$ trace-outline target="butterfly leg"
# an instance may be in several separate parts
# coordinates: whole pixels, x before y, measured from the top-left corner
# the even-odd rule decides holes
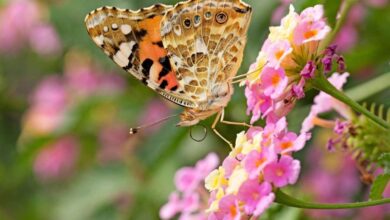
[[[234,149],[232,143],[229,141],[222,135],[216,130],[216,126],[219,121],[221,117],[221,115],[223,111],[219,111],[217,115],[211,127],[211,128],[216,135],[220,137],[223,141],[227,143],[232,150]]]
[[[235,125],[240,126],[249,127],[249,128],[253,126],[244,122],[236,122],[228,121],[224,120],[224,108],[221,112],[221,115],[220,122],[226,124],[231,125]]]

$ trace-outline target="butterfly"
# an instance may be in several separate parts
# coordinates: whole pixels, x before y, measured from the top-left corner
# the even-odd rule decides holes
[[[252,12],[251,6],[239,0],[191,0],[180,2],[173,6],[158,4],[135,11],[113,7],[102,7],[92,11],[85,17],[85,22],[88,33],[96,45],[119,66],[156,92],[172,102],[184,107],[178,126],[191,126],[217,113],[219,118],[224,108],[230,100],[233,92],[233,86],[232,82],[242,61],[243,53],[247,38],[247,32]]]

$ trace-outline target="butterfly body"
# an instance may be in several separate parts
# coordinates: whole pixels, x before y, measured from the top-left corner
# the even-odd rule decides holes
[[[95,10],[88,14],[85,20],[88,32],[94,42],[119,66],[130,73],[146,85],[167,99],[185,108],[180,118],[179,126],[190,126],[222,110],[228,103],[233,92],[232,79],[235,75],[241,63],[246,39],[246,34],[251,14],[250,6],[238,0],[190,0],[185,2],[181,2],[174,6],[160,4],[134,11],[112,7],[103,7]]]

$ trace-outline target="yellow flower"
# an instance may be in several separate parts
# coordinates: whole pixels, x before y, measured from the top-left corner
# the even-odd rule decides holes
[[[238,132],[237,136],[234,149],[230,152],[229,156],[234,157],[235,157],[239,154],[240,154],[244,145],[247,141],[247,137],[246,136],[245,131],[243,131],[239,133]]]
[[[239,166],[237,166],[231,175],[229,179],[228,186],[226,190],[226,193],[229,194],[237,194],[240,187],[243,182],[248,179],[248,174],[246,170]]]
[[[270,31],[269,38],[272,42],[279,40],[288,40],[291,44],[293,41],[293,33],[298,23],[298,15],[295,11],[293,5],[290,5],[290,7],[289,14],[284,17],[281,22],[281,25],[279,26],[274,27],[270,27]]]
[[[256,59],[256,61],[250,68],[249,73],[250,73],[247,77],[247,81],[251,82],[249,83],[251,84],[255,83],[258,81],[259,81],[262,70],[262,66],[263,68],[265,66],[267,61],[267,57],[265,53],[262,51],[260,51]],[[245,85],[245,81],[243,81],[241,85]]]
[[[205,182],[205,188],[210,191],[216,190],[222,186],[227,185],[228,182],[227,181],[225,177],[225,170],[223,167],[219,167],[219,168],[213,171],[206,177]]]
[[[221,198],[225,195],[224,190],[221,188],[219,188],[216,194],[216,196],[214,200],[210,205],[210,206],[206,211],[206,213],[213,212],[214,212],[218,211],[219,207],[219,202]]]
[[[242,147],[241,153],[246,155],[247,154],[253,150],[260,150],[260,144],[262,140],[262,132],[260,132],[254,136],[252,140],[248,141],[243,144],[243,149]]]

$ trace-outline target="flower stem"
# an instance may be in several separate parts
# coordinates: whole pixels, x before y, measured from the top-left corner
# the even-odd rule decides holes
[[[377,116],[350,98],[341,91],[336,88],[327,80],[323,74],[316,74],[316,78],[315,76],[311,81],[313,87],[328,94],[333,97],[342,102],[346,104],[356,111],[364,115],[372,120],[386,129],[390,129],[390,124],[389,124],[381,118]]]
[[[363,202],[347,203],[329,204],[331,203],[313,203],[304,201],[294,198],[291,196],[278,189],[275,193],[276,197],[275,202],[288,206],[292,207],[310,209],[348,209],[366,207],[379,205],[386,204],[390,203],[390,198],[388,198],[377,200],[367,201]]]
[[[342,5],[340,13],[340,16],[337,21],[333,30],[321,43],[319,48],[321,52],[322,51],[331,44],[337,35],[341,28],[345,22],[348,14],[353,5],[358,1],[356,0],[345,0],[344,3],[344,5]]]

